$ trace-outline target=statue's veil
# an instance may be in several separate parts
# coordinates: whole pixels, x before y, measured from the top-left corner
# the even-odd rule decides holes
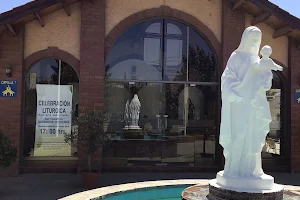
[[[246,28],[244,32],[243,33],[241,41],[239,47],[235,50],[238,51],[245,52],[245,51],[249,52],[249,43],[252,43],[251,42],[251,41],[249,42],[249,38],[250,39],[253,34],[258,32],[261,33],[261,30],[258,28],[254,26],[249,26],[251,27]],[[257,46],[257,48],[256,46],[254,50],[253,48],[251,52],[257,54],[259,51],[259,47],[261,46]]]

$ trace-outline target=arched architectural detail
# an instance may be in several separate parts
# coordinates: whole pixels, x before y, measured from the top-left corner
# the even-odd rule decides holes
[[[30,55],[24,60],[24,72],[25,74],[27,70],[29,70],[32,65],[38,61],[45,58],[53,58],[60,59],[67,63],[74,68],[78,75],[79,75],[80,69],[80,61],[75,57],[69,53],[60,49],[56,47],[48,47],[47,49],[41,50]]]
[[[217,38],[214,34],[208,27],[195,17],[189,14],[179,10],[171,8],[167,6],[160,6],[162,7],[148,9],[138,12],[127,17],[120,22],[115,26],[105,38],[105,53],[107,56],[110,49],[114,43],[125,30],[131,26],[141,21],[146,19],[163,17],[168,19],[172,19],[186,24],[194,28],[207,42],[211,47],[211,48],[217,56],[217,58],[220,68],[221,56],[221,44]]]
[[[284,88],[288,87],[287,86],[288,72],[288,67],[283,64],[277,60],[272,58],[276,64],[277,64],[283,67],[283,71],[281,72],[282,71],[277,71],[275,72],[280,78],[283,83]]]

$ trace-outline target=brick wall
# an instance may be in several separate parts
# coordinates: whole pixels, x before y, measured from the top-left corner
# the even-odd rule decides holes
[[[20,134],[21,122],[22,86],[22,66],[23,56],[24,34],[24,25],[19,25],[18,27],[14,27],[17,34],[17,36],[13,36],[11,32],[8,30],[3,31],[0,36],[0,80],[18,80],[18,93],[17,98],[0,98],[0,130],[12,140],[13,144],[18,149],[18,153],[20,153]],[[16,162],[7,169],[0,169],[0,176],[15,176],[19,174],[19,158]],[[8,64],[12,66],[12,77],[9,78],[6,76],[5,69]]]
[[[83,0],[81,6],[81,21],[80,56],[80,108],[101,110],[103,107],[104,81],[104,48],[105,26],[105,9],[104,0],[88,1],[90,0]],[[79,152],[79,170],[86,165],[86,156]],[[101,152],[96,153],[94,161],[101,160]],[[99,165],[99,162],[95,162],[95,164]]]
[[[223,56],[223,69],[225,68],[227,61],[229,58],[231,54],[239,45],[241,38],[242,35],[245,28],[245,14],[241,9],[239,10],[232,11],[232,7],[233,7],[232,3],[229,1],[222,1],[222,20],[223,18],[222,25],[222,40],[223,46],[222,50]]]
[[[289,41],[289,64],[291,91],[291,143],[290,147],[291,151],[291,171],[294,172],[300,172],[300,125],[299,121],[300,117],[300,104],[295,104],[294,101],[295,89],[300,89],[300,52],[297,48],[297,44],[298,44],[294,39],[290,38]]]

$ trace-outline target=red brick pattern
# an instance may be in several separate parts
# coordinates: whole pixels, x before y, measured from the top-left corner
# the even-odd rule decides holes
[[[232,3],[229,1],[222,1],[222,21],[223,19],[222,26],[222,40],[223,46],[222,50],[223,56],[222,62],[223,60],[223,69],[225,69],[226,64],[231,54],[239,45],[241,38],[242,35],[245,28],[245,14],[243,10],[238,10],[232,11]]]
[[[92,109],[102,109],[103,105],[104,73],[104,47],[105,25],[105,15],[104,0],[93,1],[94,3],[88,0],[82,0],[81,21],[80,61],[80,70],[81,74],[80,79],[80,104],[81,108]]]
[[[83,0],[81,4],[81,21],[80,56],[80,108],[102,110],[103,106],[104,86],[104,73],[105,69],[104,65],[104,48],[105,26],[105,7],[104,0],[91,1],[87,0]],[[78,155],[79,170],[86,166],[86,162],[87,156],[82,154],[80,151]],[[95,159],[93,159],[93,165],[98,167],[101,159],[102,152],[100,149],[95,155]]]
[[[291,133],[291,143],[290,147],[291,151],[291,171],[294,172],[300,172],[300,122],[299,124],[300,116],[300,104],[295,104],[294,101],[295,89],[300,89],[300,52],[297,48],[297,41],[291,38],[289,38],[289,64],[291,91],[290,89],[291,95],[291,125],[290,129]]]
[[[15,38],[9,30],[5,30],[0,36],[0,44],[1,48],[0,57],[0,80],[18,80],[18,94],[16,98],[0,98],[0,130],[12,140],[13,144],[18,149],[18,153],[20,153],[21,123],[21,118],[22,114],[21,110],[22,102],[22,66],[23,56],[24,34],[24,25],[18,25],[20,26],[14,27],[17,34]],[[19,174],[19,157],[16,162],[7,169],[0,169],[0,176],[15,176]],[[12,77],[7,77],[5,71],[7,65],[12,65]]]

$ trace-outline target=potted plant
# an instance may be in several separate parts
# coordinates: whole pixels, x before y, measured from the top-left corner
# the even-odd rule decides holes
[[[102,149],[109,140],[109,139],[103,128],[104,122],[104,117],[101,111],[93,110],[81,110],[80,115],[73,120],[73,126],[72,130],[70,134],[65,134],[65,142],[66,142],[77,147],[78,151],[82,153],[87,156],[87,167],[81,171],[83,184],[85,188],[90,189],[97,187],[98,182],[100,173],[100,169],[92,168],[92,158],[95,152],[96,152],[100,149]]]
[[[6,136],[0,131],[0,167],[2,168],[6,168],[10,166],[10,165],[16,161],[17,155],[17,150],[12,144],[9,138]]]

